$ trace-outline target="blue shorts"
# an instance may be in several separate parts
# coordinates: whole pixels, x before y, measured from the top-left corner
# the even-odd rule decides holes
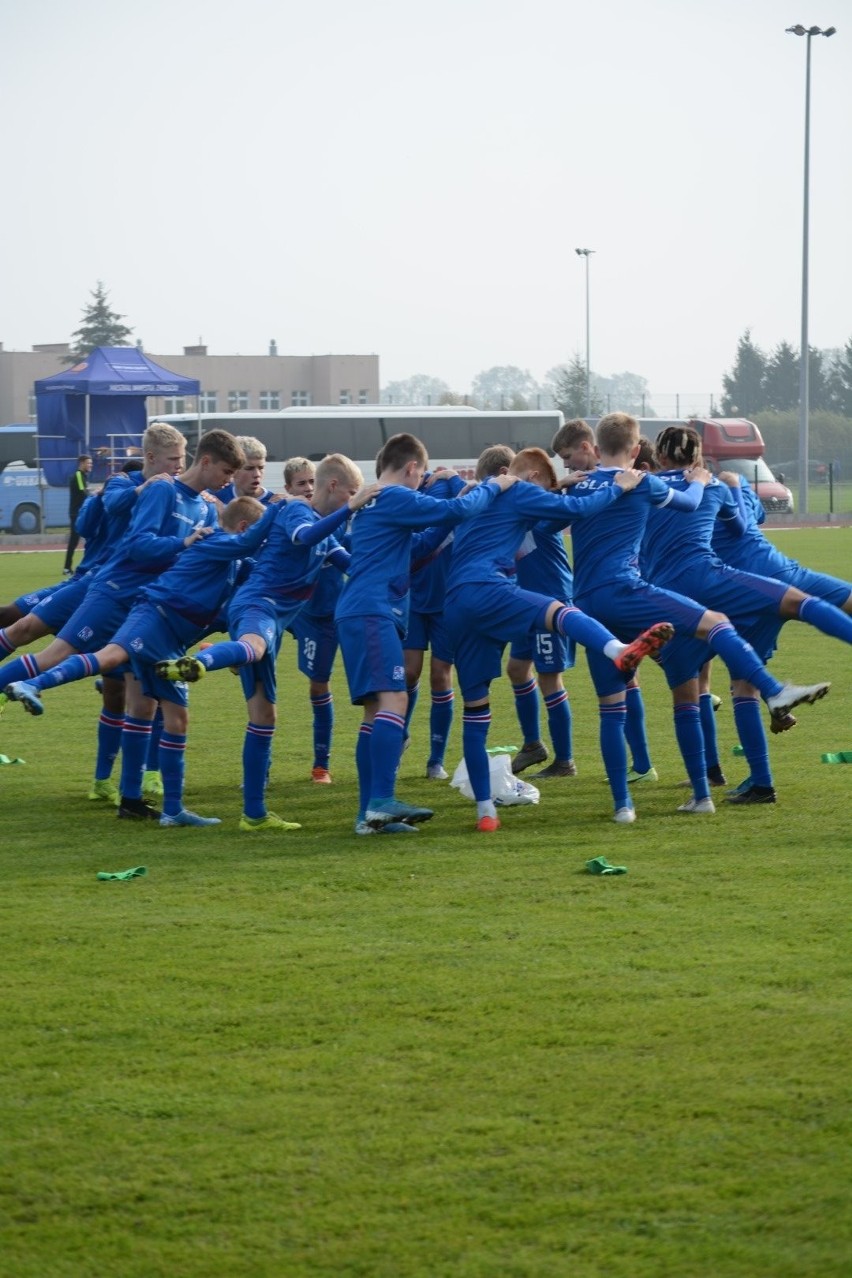
[[[111,641],[125,649],[129,656],[130,669],[139,682],[146,696],[184,706],[188,705],[188,689],[185,683],[168,681],[157,677],[154,671],[154,662],[173,660],[185,654],[188,645],[184,636],[177,632],[166,612],[146,602],[133,608]]]
[[[298,657],[298,667],[301,673],[311,680],[320,683],[327,683],[331,678],[334,660],[338,649],[338,637],[333,615],[321,617],[308,614],[303,610],[290,626],[289,629],[297,643]]]
[[[340,647],[343,658],[352,704],[361,704],[381,692],[405,692],[406,685],[402,639],[393,620],[380,614],[340,619],[337,623]]]
[[[68,584],[64,582],[47,586],[28,593],[13,600],[12,604],[24,615],[28,615],[39,603]]]
[[[514,641],[511,646],[510,657],[522,661],[532,661],[534,668],[538,674],[560,673],[574,667],[576,659],[576,641],[558,633],[544,630],[535,632],[521,640]]]
[[[89,583],[86,579],[70,582],[65,586],[43,596],[41,600],[34,605],[31,610],[54,634],[68,621],[83,601],[86,595]]]
[[[260,684],[267,701],[271,704],[275,704],[277,697],[276,662],[285,631],[292,624],[305,601],[301,600],[285,608],[279,609],[272,600],[260,599],[249,605],[231,609],[228,615],[229,633],[233,641],[246,634],[257,634],[265,641],[266,651],[261,661],[238,667],[244,696],[247,701],[255,695],[256,685]]]
[[[405,650],[431,651],[436,658],[452,665],[454,658],[443,613],[412,612],[409,616],[409,621],[404,643]]]
[[[108,588],[104,589],[91,588],[85,592],[84,599],[65,624],[56,632],[58,637],[80,652],[94,652],[109,642],[118,631],[126,619],[129,611],[128,604],[124,596]]]
[[[669,621],[675,626],[676,636],[661,650],[659,661],[670,688],[677,687],[695,677],[712,654],[706,644],[694,636],[706,608],[692,599],[636,578],[623,582],[615,582],[586,593],[575,601],[587,613],[609,628],[615,636],[624,642],[631,642],[644,630],[658,622]],[[624,677],[607,657],[590,649],[586,653],[597,696],[609,696],[625,690]]]
[[[703,564],[692,574],[687,570],[678,574],[667,574],[659,583],[672,590],[689,589],[696,600],[705,608],[725,613],[736,629],[741,631],[758,626],[765,618],[778,618],[781,601],[789,586],[776,579],[746,572],[720,563],[717,567]]]
[[[832,576],[816,572],[799,564],[777,574],[777,580],[784,582],[788,586],[795,587],[804,593],[814,596],[842,609],[852,592],[852,583]]]
[[[543,616],[553,601],[552,597],[523,590],[508,581],[505,585],[493,583],[469,584],[456,587],[448,594],[444,614],[450,642],[453,646],[459,683],[465,700],[475,700],[487,694],[488,685],[502,674],[502,655],[506,643],[514,639],[524,643],[540,628]]]

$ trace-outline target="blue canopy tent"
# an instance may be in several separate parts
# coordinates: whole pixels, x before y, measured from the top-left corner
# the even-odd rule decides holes
[[[156,364],[136,347],[99,347],[70,369],[35,382],[39,452],[39,458],[49,484],[58,486],[67,483],[75,468],[78,455],[85,452],[95,455],[94,480],[106,477],[107,461],[98,462],[99,450],[102,457],[113,457],[131,447],[138,447],[147,423],[145,397],[149,395],[170,396],[198,396],[201,382],[169,371]]]

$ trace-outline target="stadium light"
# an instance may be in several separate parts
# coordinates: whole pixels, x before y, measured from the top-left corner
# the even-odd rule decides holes
[[[809,165],[811,37],[820,35],[828,38],[836,33],[836,28],[832,26],[824,30],[817,26],[805,28],[801,23],[786,29],[786,33],[807,37],[806,56],[803,224],[801,322],[800,361],[799,463],[799,512],[805,514],[808,510],[809,447],[809,355],[808,332],[808,268],[809,246]]]
[[[586,248],[576,248],[574,253],[585,258],[585,294],[586,316],[586,348],[585,352],[586,358],[586,417],[591,416],[590,356],[590,305],[589,282],[589,257],[596,251]]]

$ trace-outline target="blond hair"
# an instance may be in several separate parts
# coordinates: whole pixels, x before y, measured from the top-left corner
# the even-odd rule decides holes
[[[337,453],[328,455],[321,460],[316,468],[316,486],[326,485],[332,480],[337,480],[346,485],[360,488],[364,482],[362,473],[356,464],[350,459],[342,454]]]
[[[142,449],[144,453],[152,453],[159,454],[177,446],[186,447],[187,441],[184,435],[170,424],[159,422],[152,422],[144,432],[142,440]]]
[[[478,459],[475,472],[475,477],[477,481],[496,476],[508,470],[514,459],[515,453],[509,445],[498,444],[485,447]]]
[[[236,442],[241,448],[245,456],[246,462],[258,460],[265,465],[267,458],[267,448],[259,439],[249,436],[236,436]]]
[[[284,478],[285,486],[289,486],[296,474],[307,470],[311,475],[315,475],[316,469],[314,462],[304,457],[292,457],[285,462],[284,471]]]

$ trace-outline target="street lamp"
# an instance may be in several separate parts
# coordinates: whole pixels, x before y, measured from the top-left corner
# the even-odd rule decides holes
[[[833,26],[824,30],[817,26],[805,27],[798,24],[786,29],[787,33],[807,37],[806,64],[803,220],[802,279],[800,365],[799,465],[800,472],[799,493],[799,511],[804,515],[808,509],[809,450],[809,356],[808,333],[808,264],[809,242],[809,154],[811,38],[820,35],[830,38],[837,30]]]
[[[596,251],[586,248],[576,248],[574,253],[585,258],[585,291],[586,315],[586,417],[591,416],[590,354],[590,314],[589,291],[589,257]]]

